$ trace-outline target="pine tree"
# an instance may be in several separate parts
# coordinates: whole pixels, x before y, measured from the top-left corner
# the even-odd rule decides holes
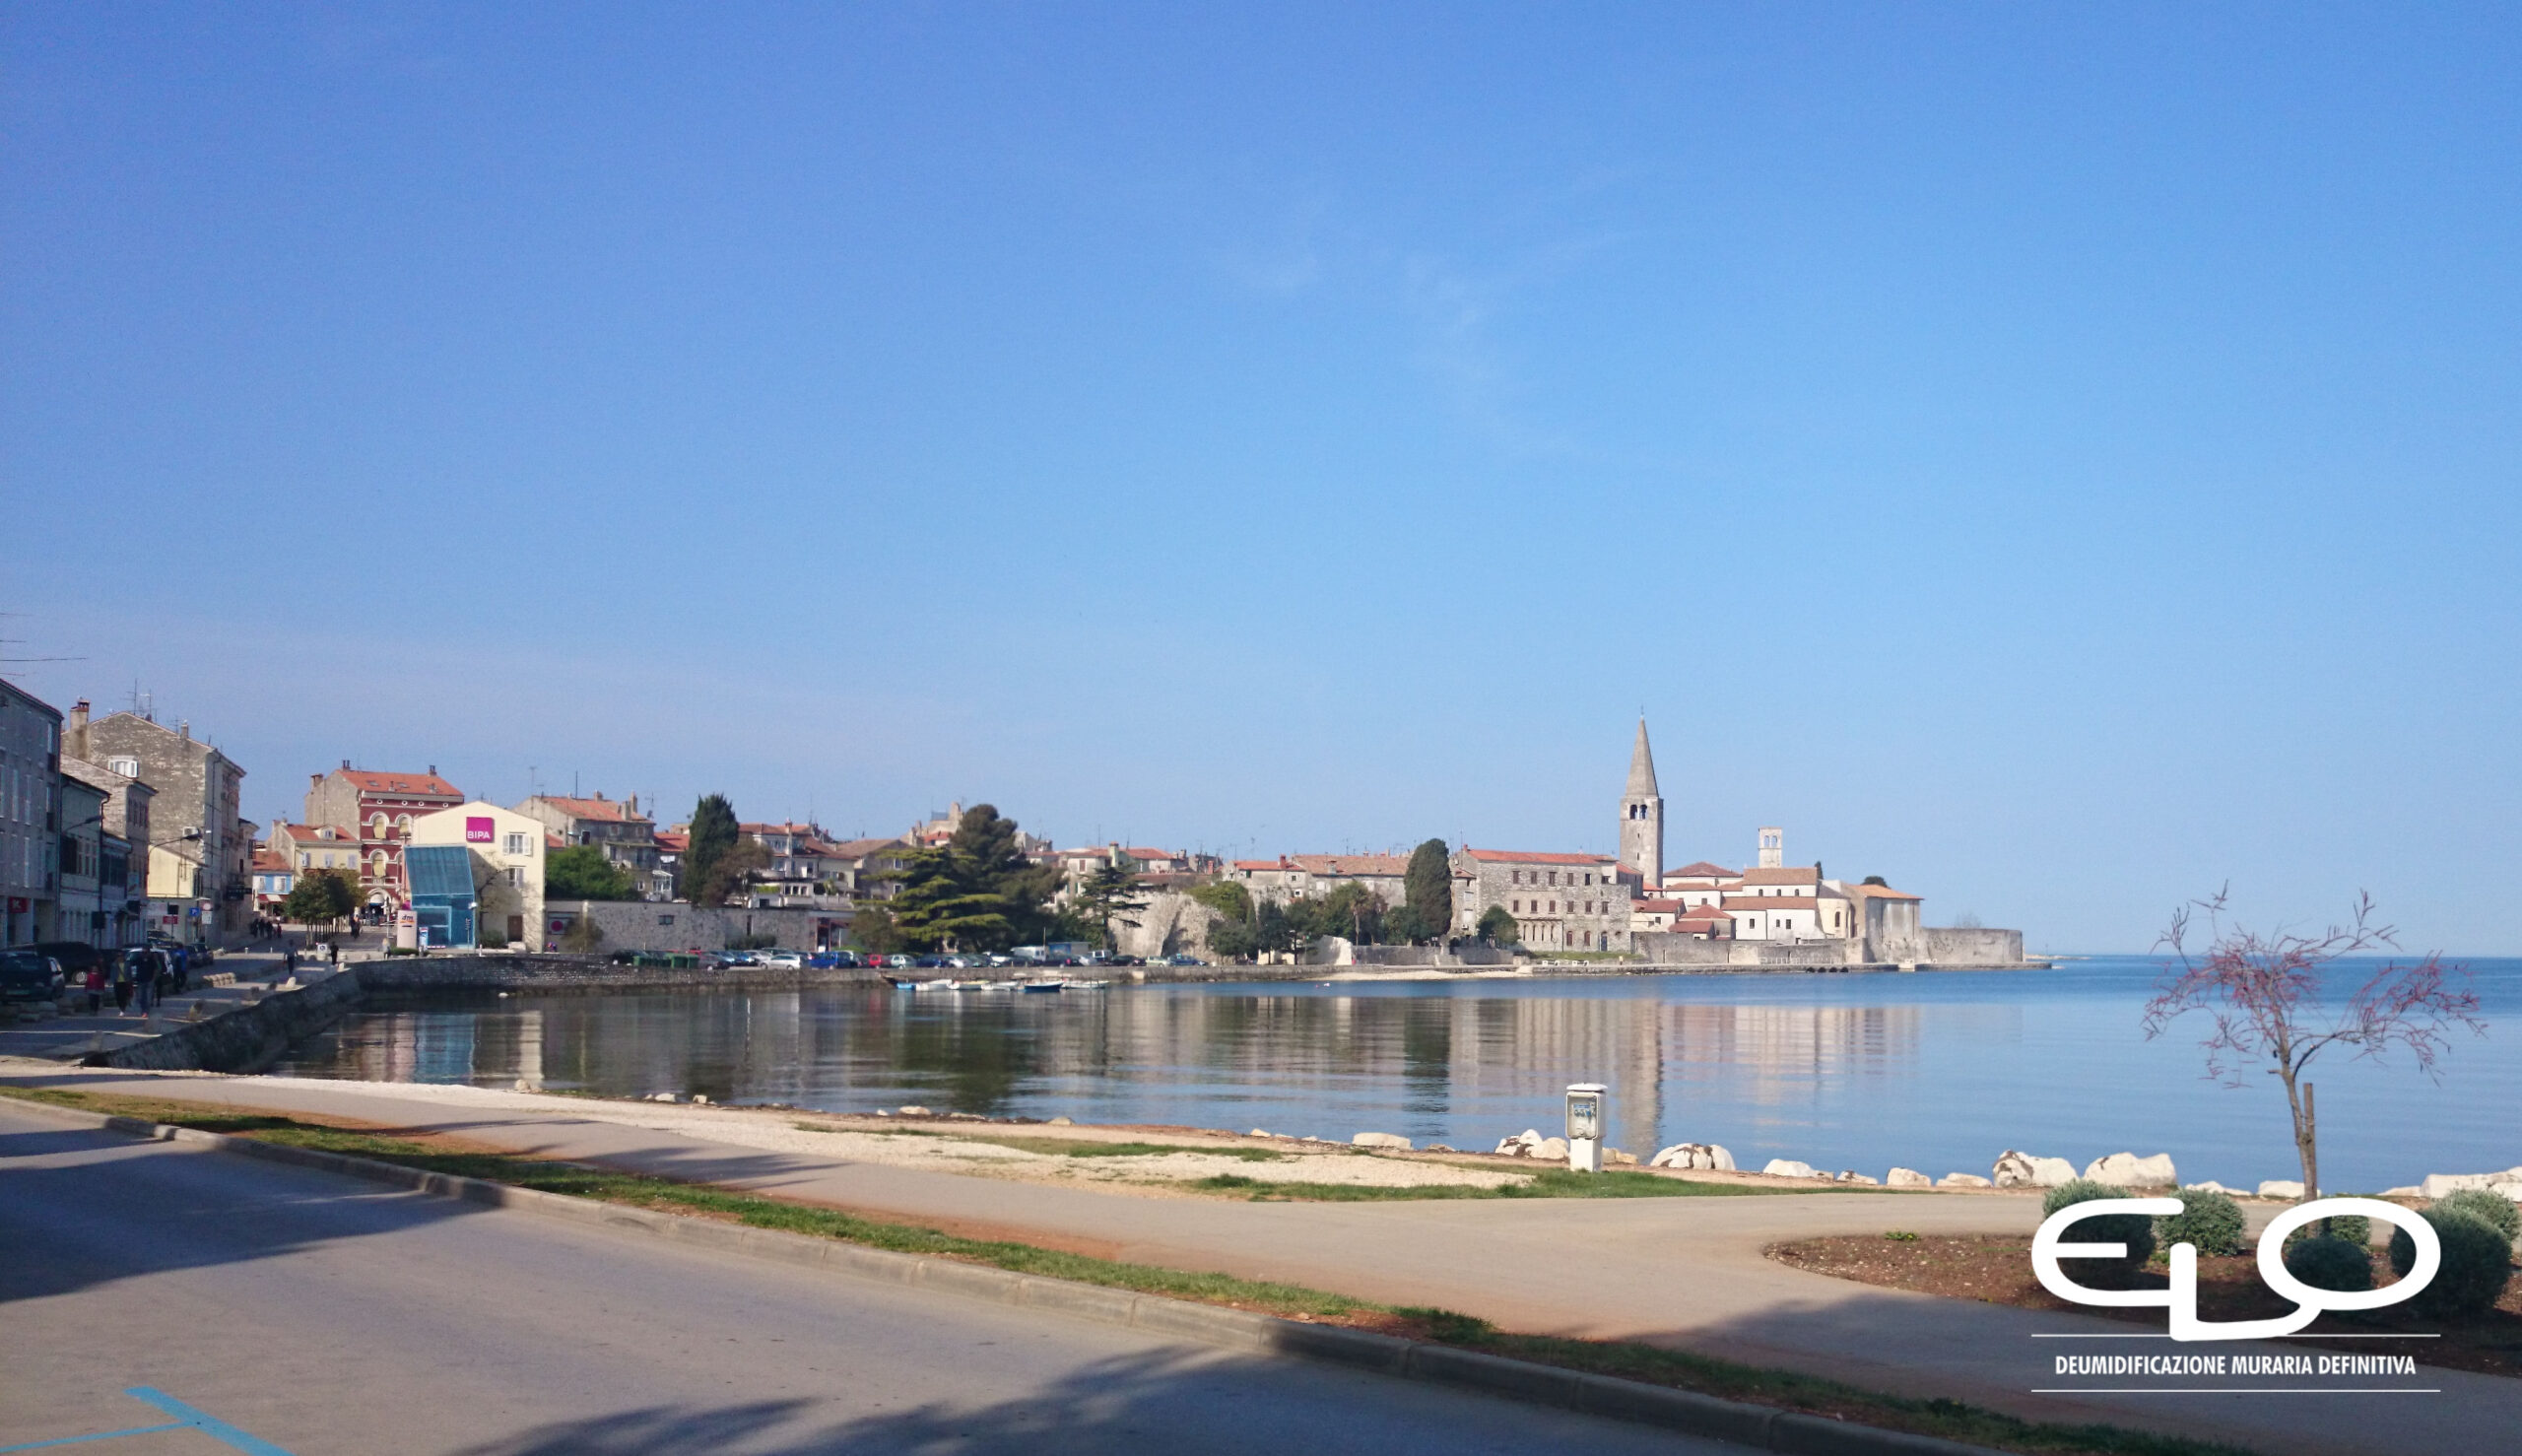
[[[1148,903],[1146,893],[1137,886],[1133,864],[1125,857],[1099,866],[1080,884],[1074,907],[1079,915],[1097,928],[1106,950],[1119,950],[1114,925],[1136,928],[1141,922],[1132,916]]]
[[[1422,843],[1411,856],[1404,878],[1405,905],[1390,923],[1407,940],[1443,938],[1453,923],[1452,874],[1445,840],[1434,837]]]

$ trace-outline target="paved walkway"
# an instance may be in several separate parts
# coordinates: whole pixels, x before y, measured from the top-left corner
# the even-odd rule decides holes
[[[2436,1388],[2440,1395],[2210,1394],[2198,1388],[2340,1382],[2135,1379],[2111,1385],[2188,1386],[2178,1394],[2034,1394],[2064,1384],[2052,1364],[2061,1354],[2170,1354],[2168,1341],[2130,1338],[2130,1325],[1864,1287],[1789,1268],[1760,1255],[1771,1241],[1898,1227],[1924,1232],[2029,1232],[2040,1217],[2032,1196],[1851,1193],[1724,1198],[1262,1204],[1060,1187],[821,1158],[597,1120],[565,1099],[519,1107],[513,1093],[453,1105],[369,1085],[2,1067],[6,1079],[337,1115],[449,1133],[513,1150],[745,1187],[980,1233],[1024,1237],[1111,1257],[1294,1282],[1396,1303],[1442,1305],[1525,1331],[1642,1340],[1831,1376],[1907,1395],[1955,1397],[2042,1419],[2154,1425],[2292,1454],[2476,1449],[2488,1432],[2522,1430],[2522,1381],[2421,1368],[2421,1378],[2352,1382]],[[2298,1353],[2315,1346],[2177,1346],[2180,1354]],[[727,1118],[770,1115],[725,1108]]]
[[[167,999],[146,1019],[136,1011],[117,1014],[108,993],[98,1016],[84,1013],[85,992],[73,992],[61,1005],[78,1009],[45,1015],[21,1015],[0,1024],[0,1056],[75,1062],[94,1051],[106,1051],[149,1038],[190,1019],[217,1017],[266,993],[282,974],[279,953],[231,952],[222,954],[190,990]],[[331,974],[325,962],[301,955],[299,979],[303,985]],[[232,987],[209,987],[198,982],[205,973],[232,974],[238,983]]]

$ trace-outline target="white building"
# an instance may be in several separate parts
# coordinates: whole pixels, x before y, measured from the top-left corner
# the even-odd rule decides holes
[[[414,818],[405,842],[414,845],[458,845],[468,850],[475,869],[477,940],[486,945],[500,941],[511,947],[529,950],[544,948],[548,936],[544,922],[545,875],[551,832],[540,820],[510,809],[478,800]]]

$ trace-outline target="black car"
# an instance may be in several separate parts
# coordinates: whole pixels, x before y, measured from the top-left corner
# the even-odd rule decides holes
[[[0,1002],[36,1002],[57,1000],[66,988],[66,976],[59,962],[52,958],[33,950],[0,951]]]
[[[36,955],[48,957],[58,963],[72,984],[83,983],[88,970],[108,964],[112,953],[88,944],[76,942],[36,943],[32,949]]]

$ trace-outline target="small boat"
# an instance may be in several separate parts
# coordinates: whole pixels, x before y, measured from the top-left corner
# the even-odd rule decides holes
[[[1025,982],[1021,989],[1026,993],[1055,993],[1063,990],[1067,983],[1058,979]]]
[[[1075,990],[1098,990],[1108,988],[1110,982],[1106,979],[1073,979],[1065,982],[1065,988]]]
[[[945,988],[959,992],[977,992],[990,989],[988,983],[976,980],[959,980],[938,983]]]
[[[992,992],[1013,992],[1019,990],[1021,983],[1010,980],[993,980],[985,984],[982,989]]]

